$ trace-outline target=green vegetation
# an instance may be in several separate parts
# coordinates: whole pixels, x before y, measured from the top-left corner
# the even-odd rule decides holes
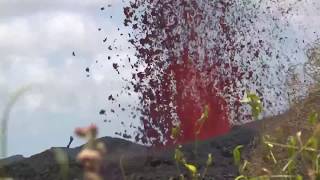
[[[282,141],[278,142],[276,138],[266,134],[262,134],[259,155],[269,167],[261,166],[262,167],[255,166],[254,158],[246,156],[245,147],[241,144],[236,146],[232,152],[234,161],[234,165],[238,167],[239,174],[234,180],[258,180],[281,179],[297,180],[308,179],[312,179],[316,180],[320,179],[320,151],[319,147],[320,129],[319,114],[314,110],[307,116],[306,120],[313,132],[305,135],[302,131],[297,131],[294,135],[288,136],[285,142]],[[89,179],[98,180],[102,179],[99,169],[101,168],[106,151],[104,144],[96,141],[97,131],[97,127],[93,125],[85,128],[79,128],[75,131],[78,136],[87,140],[87,143],[77,157],[78,162],[82,163],[84,170],[84,179],[89,180]],[[190,179],[195,180],[205,179],[209,168],[212,167],[214,159],[212,154],[208,154],[207,160],[201,173],[197,165],[188,161],[182,149],[182,145],[177,145],[174,152],[174,160],[176,164],[178,180]],[[260,98],[253,93],[247,93],[242,102],[247,104],[251,107],[253,118],[258,119],[262,110],[262,106]],[[69,173],[68,157],[60,148],[54,151],[56,160],[60,167],[60,175],[61,179],[69,179]],[[204,111],[201,116],[196,122],[195,138],[201,132],[201,128],[208,117],[208,108],[204,106]],[[171,131],[173,140],[179,138],[181,129],[177,124]],[[120,164],[124,180],[127,179],[124,172],[122,159],[121,157]],[[194,152],[196,155],[197,149],[197,140],[195,140]],[[187,171],[190,176],[185,176],[183,169]]]
[[[209,167],[213,164],[213,158],[212,154],[208,154],[206,165],[203,172],[201,174],[199,171],[196,165],[194,164],[189,163],[185,157],[185,156],[181,149],[182,149],[182,145],[178,145],[175,149],[174,158],[179,176],[179,180],[183,180],[185,179],[184,175],[183,175],[180,167],[181,165],[188,170],[192,178],[192,180],[197,180],[205,178],[206,175]],[[196,124],[195,139],[194,153],[197,157],[198,139],[198,135],[200,134],[202,126],[208,118],[209,110],[208,106],[204,106],[204,111],[199,119],[197,120],[195,126]],[[177,139],[180,135],[180,127],[179,125],[171,129],[172,134],[172,138]]]
[[[320,171],[319,167],[320,163],[320,151],[319,147],[320,129],[319,117],[317,112],[313,111],[306,118],[306,122],[307,122],[311,131],[304,134],[296,127],[295,131],[298,131],[293,135],[284,134],[289,137],[276,138],[266,134],[262,134],[259,155],[264,160],[260,167],[254,166],[247,160],[240,158],[241,156],[240,149],[243,147],[240,145],[235,148],[233,152],[235,164],[239,167],[239,176],[235,179],[239,180],[242,179],[246,180],[267,179],[265,180],[274,179],[288,179],[293,180],[312,179],[316,180],[320,179]],[[258,113],[258,109],[261,113],[259,102],[255,96],[249,95],[255,98],[248,98],[244,101],[250,105],[254,116],[257,117]],[[270,167],[268,168],[263,166],[265,165]],[[288,139],[285,141],[282,139]],[[249,157],[254,160],[256,159]]]
[[[320,180],[320,120],[319,115],[320,105],[307,99],[297,104],[295,108],[299,110],[295,115],[299,113],[299,117],[293,117],[299,120],[301,124],[294,124],[291,128],[287,128],[290,123],[286,121],[284,122],[285,126],[280,126],[273,129],[272,128],[263,126],[261,134],[254,147],[250,149],[241,144],[235,146],[232,151],[234,164],[238,169],[238,174],[234,180],[264,180],[277,179],[300,180],[306,179],[315,180]],[[78,155],[77,160],[83,167],[85,180],[99,180],[103,179],[100,170],[107,152],[104,144],[96,141],[98,128],[94,125],[88,127],[76,129],[75,133],[81,138],[87,139],[87,143]],[[174,151],[173,158],[176,164],[177,176],[179,180],[183,180],[189,177],[193,180],[198,180],[205,179],[209,168],[213,166],[214,158],[214,154],[209,153],[202,172],[198,165],[191,162],[187,159],[183,150],[182,145],[177,145]],[[1,124],[1,157],[6,156],[6,152],[7,126],[10,112],[13,106],[17,101],[30,87],[28,86],[22,88],[13,94],[3,113]],[[263,110],[263,106],[260,97],[253,92],[246,92],[244,98],[240,101],[246,104],[250,107],[253,119],[258,120]],[[55,159],[60,167],[60,175],[61,179],[69,179],[69,163],[67,154],[61,149],[54,150]],[[204,124],[208,120],[209,109],[206,105],[203,112],[200,117],[195,123],[196,130],[195,131],[194,154],[197,158],[198,137]],[[177,142],[181,135],[181,128],[179,124],[171,129],[171,138]],[[120,161],[120,166],[123,179],[127,179],[123,166],[123,159],[121,156]],[[299,106],[307,106],[308,112],[300,112]],[[312,66],[316,66],[319,58],[313,58]],[[319,89],[313,92],[315,97],[319,97],[320,92]],[[318,51],[308,53],[318,55],[320,51]],[[185,176],[185,170],[190,176]],[[317,75],[313,74],[314,78]],[[173,177],[170,179],[177,179]]]
[[[239,102],[245,103],[249,105],[251,109],[253,118],[258,119],[261,113],[262,113],[263,107],[263,106],[260,99],[255,93],[251,92],[250,93],[246,92],[244,98]]]

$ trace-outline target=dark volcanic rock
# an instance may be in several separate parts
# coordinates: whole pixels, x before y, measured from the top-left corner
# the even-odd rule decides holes
[[[8,165],[12,163],[20,161],[24,159],[26,159],[21,155],[13,155],[15,156],[11,156],[7,158],[5,158],[0,160],[0,165],[5,166],[3,165]]]
[[[119,180],[123,178],[120,166],[120,159],[126,177],[131,180],[154,179],[168,179],[171,177],[177,177],[178,173],[174,159],[174,147],[163,149],[152,149],[148,147],[140,145],[122,139],[105,137],[97,140],[104,142],[108,149],[108,154],[105,160],[104,177],[109,180]],[[198,143],[196,153],[194,143],[185,144],[182,149],[186,157],[188,162],[195,164],[202,173],[209,153],[213,154],[214,164],[209,169],[205,179],[213,179],[217,180],[233,179],[237,174],[237,168],[233,164],[232,149],[238,145],[244,145],[246,149],[249,149],[250,142],[252,142],[257,133],[253,128],[245,127],[239,127],[226,135]],[[2,177],[12,177],[16,179],[30,179],[34,180],[41,179],[53,180],[62,179],[60,175],[60,166],[56,163],[54,155],[54,147],[41,153],[3,166],[0,173]],[[75,161],[76,154],[81,150],[81,146],[76,148],[61,148],[69,156],[69,172],[68,179],[82,179],[82,172],[81,165]],[[188,180],[188,174],[182,166],[181,169]]]

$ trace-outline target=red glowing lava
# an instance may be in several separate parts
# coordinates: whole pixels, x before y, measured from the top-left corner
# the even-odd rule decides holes
[[[205,106],[209,106],[209,118],[205,122],[197,138],[204,139],[223,134],[230,130],[228,102],[223,95],[228,94],[237,97],[234,93],[237,81],[245,77],[248,72],[238,67],[235,57],[239,44],[235,44],[235,27],[229,23],[226,14],[230,13],[228,9],[230,3],[222,1],[205,5],[199,1],[170,0],[162,1],[151,1],[137,0],[123,10],[126,16],[125,25],[132,24],[133,29],[141,31],[131,42],[136,47],[139,60],[135,65],[143,64],[146,68],[132,76],[137,80],[133,84],[136,92],[141,94],[140,102],[143,107],[141,120],[144,126],[141,137],[135,138],[145,143],[150,143],[155,146],[172,144],[174,142],[170,137],[174,122],[178,121],[181,128],[181,135],[177,142],[182,143],[193,141],[196,137],[196,121],[200,118]],[[237,100],[232,104],[239,106]]]
[[[132,75],[132,84],[134,89],[140,96],[141,121],[143,126],[135,140],[156,146],[169,145],[175,142],[170,136],[173,128],[177,121],[180,125],[182,134],[177,143],[192,142],[195,138],[196,121],[200,118],[205,106],[209,106],[209,117],[203,126],[198,138],[205,139],[226,133],[230,130],[231,122],[234,123],[248,117],[245,113],[239,113],[242,107],[239,100],[248,86],[261,84],[257,77],[259,74],[255,72],[255,67],[249,65],[259,59],[263,52],[271,58],[270,46],[265,44],[258,36],[269,33],[254,24],[259,21],[256,11],[257,3],[244,3],[234,0],[220,0],[214,1],[202,0],[131,0],[129,6],[124,8],[125,19],[124,24],[132,28],[134,32],[130,41],[136,49],[137,62],[132,63],[131,67],[137,72]]]
[[[226,102],[222,97],[217,94],[217,90],[213,87],[210,87],[210,83],[206,77],[201,77],[201,74],[197,68],[189,61],[187,56],[182,56],[186,59],[183,59],[183,65],[173,64],[172,68],[168,68],[168,70],[172,70],[176,88],[176,110],[178,117],[180,121],[180,127],[182,131],[178,139],[178,143],[185,143],[193,140],[196,138],[202,140],[208,139],[208,138],[223,134],[229,131],[230,127],[228,117],[228,106]],[[208,117],[200,127],[197,122],[201,116],[204,111],[205,106],[209,107],[208,108]],[[195,135],[198,129],[200,129],[199,134]]]

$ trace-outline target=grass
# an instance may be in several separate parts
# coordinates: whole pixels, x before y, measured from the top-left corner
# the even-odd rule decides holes
[[[246,161],[246,169],[239,174],[241,174],[238,179],[278,179],[308,179],[315,180],[320,179],[320,147],[320,125],[318,112],[320,112],[320,100],[319,95],[320,91],[313,91],[306,99],[301,101],[296,104],[287,112],[276,119],[270,117],[267,121],[270,123],[266,123],[260,138],[256,143],[256,147],[250,150],[250,154],[244,155],[242,157],[242,164]]]

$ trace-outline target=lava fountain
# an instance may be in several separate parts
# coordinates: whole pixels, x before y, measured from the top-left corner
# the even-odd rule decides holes
[[[272,24],[267,25],[274,27],[273,34],[277,31],[275,24],[279,23],[271,14],[275,12],[268,12],[261,10],[266,7],[260,2],[239,2],[235,0],[219,0],[215,1],[207,0],[130,0],[130,5],[124,8],[125,19],[124,24],[132,28],[134,34],[130,41],[136,49],[138,60],[131,65],[137,71],[132,76],[131,84],[140,96],[141,112],[141,120],[144,127],[135,140],[155,146],[169,145],[176,142],[170,137],[172,129],[179,125],[181,129],[181,135],[176,143],[185,143],[194,140],[197,127],[196,122],[200,117],[205,107],[208,107],[208,118],[203,125],[198,138],[202,140],[227,133],[230,129],[231,125],[251,117],[241,105],[239,101],[246,89],[259,86],[263,77],[271,75],[265,72],[266,65],[261,63],[261,57],[269,59],[282,57],[280,53],[273,53],[273,44],[266,40],[269,36],[270,30],[256,24],[261,20],[259,15],[270,16]],[[260,71],[255,71],[258,66]],[[263,89],[257,92],[263,93]]]

